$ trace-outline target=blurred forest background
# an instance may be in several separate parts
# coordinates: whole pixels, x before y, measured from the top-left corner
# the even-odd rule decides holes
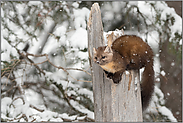
[[[47,2],[41,1],[11,2],[1,1],[1,121],[7,122],[18,121],[22,122],[61,121],[86,121],[84,122],[94,121],[93,100],[92,85],[91,81],[90,68],[88,60],[87,43],[87,23],[91,6],[95,2],[63,2],[65,1]],[[161,1],[150,1],[108,2],[99,2],[101,11],[104,29],[105,32],[112,31],[116,29],[123,29],[126,34],[135,34],[143,38],[153,48],[155,62],[154,67],[156,74],[155,78],[156,82],[155,91],[150,106],[143,114],[144,121],[158,122],[167,121],[182,121],[182,1],[171,1],[167,2]]]

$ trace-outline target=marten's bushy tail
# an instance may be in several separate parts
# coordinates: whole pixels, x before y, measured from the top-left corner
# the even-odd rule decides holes
[[[141,93],[142,105],[143,110],[145,110],[147,107],[151,98],[152,94],[154,91],[154,73],[153,66],[153,62],[148,62],[150,63],[146,64],[142,77],[141,89]]]

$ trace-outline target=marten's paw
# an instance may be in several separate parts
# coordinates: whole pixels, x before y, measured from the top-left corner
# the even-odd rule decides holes
[[[119,83],[121,79],[119,78],[113,78],[113,82],[116,84],[118,84]]]
[[[108,72],[104,70],[105,74],[106,72],[107,78],[112,79],[113,73]]]
[[[112,80],[113,80],[114,83],[118,84],[121,80],[121,76],[113,76]]]
[[[114,74],[113,78],[112,79],[114,83],[118,84],[121,80],[121,75],[119,74]]]
[[[108,73],[110,74],[107,74],[107,77],[110,79],[112,79],[113,74],[112,73]]]

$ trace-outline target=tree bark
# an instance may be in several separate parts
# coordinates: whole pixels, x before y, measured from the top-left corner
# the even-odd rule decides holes
[[[90,15],[88,23],[88,47],[89,57],[91,68],[92,78],[94,101],[94,109],[95,121],[98,122],[143,122],[142,115],[141,95],[140,90],[139,75],[139,71],[136,71],[124,72],[122,76],[122,79],[119,84],[114,84],[112,80],[107,78],[104,72],[103,73],[103,69],[93,62],[93,47],[98,48],[96,47],[103,46],[104,46],[103,28],[100,9],[97,3],[94,3],[91,9]]]

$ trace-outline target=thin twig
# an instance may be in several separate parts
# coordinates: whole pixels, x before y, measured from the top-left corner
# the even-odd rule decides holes
[[[45,72],[42,72],[44,71],[40,69],[37,65],[37,64],[41,64],[39,63],[35,63],[30,59],[28,58],[29,54],[30,56],[39,57],[45,56],[47,60],[46,60],[42,62],[41,63],[42,63],[47,62],[48,62],[53,66],[56,68],[61,69],[65,72],[73,79],[76,81],[85,82],[92,82],[90,81],[82,80],[78,80],[70,75],[68,71],[66,70],[77,70],[82,71],[90,75],[92,75],[90,73],[84,70],[77,68],[65,68],[60,66],[56,66],[56,65],[52,63],[48,57],[48,54],[42,54],[38,55],[32,54],[26,52],[26,55],[25,55],[27,59],[29,59],[30,62],[31,60],[31,64],[37,66],[36,68],[38,68],[38,70],[45,74]]]
[[[67,98],[67,97],[64,90],[61,85],[60,85],[55,82],[52,84],[56,85],[56,86],[61,92],[64,98],[68,104],[73,110],[82,115],[87,115],[83,113],[78,110],[74,107],[73,106],[70,102],[69,98]]]
[[[44,109],[40,109],[36,107],[31,104],[30,103],[30,107],[36,109],[37,111],[44,112]]]
[[[14,109],[15,107],[13,104],[13,102],[20,98],[20,100],[21,98],[24,105],[25,103],[25,102],[23,98],[24,97],[19,96],[19,97],[14,98],[11,103],[10,106],[13,105]]]
[[[85,70],[77,68],[64,68],[67,70],[75,70],[82,71],[86,73],[91,76],[91,73],[90,73]]]

